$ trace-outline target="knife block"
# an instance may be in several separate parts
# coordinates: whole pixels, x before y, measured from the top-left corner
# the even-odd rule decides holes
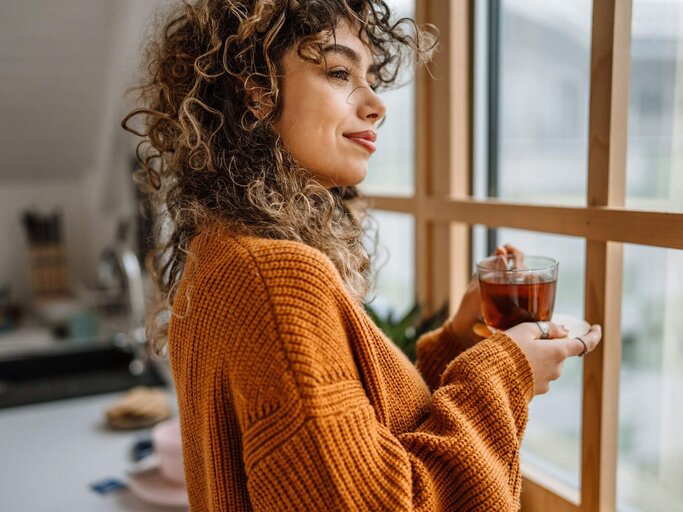
[[[34,245],[30,247],[30,263],[31,285],[34,296],[62,294],[67,294],[70,292],[68,271],[66,253],[63,244],[47,244],[45,245]]]

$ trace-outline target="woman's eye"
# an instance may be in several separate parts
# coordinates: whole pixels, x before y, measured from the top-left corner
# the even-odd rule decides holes
[[[328,71],[328,76],[332,77],[332,78],[344,81],[349,81],[352,71],[347,68],[340,68]],[[374,91],[375,91],[379,88],[381,84],[379,80],[375,80],[371,82],[366,80],[367,86]]]
[[[336,69],[334,70],[330,70],[328,74],[333,78],[342,80],[347,81],[350,74],[350,71],[346,69]]]

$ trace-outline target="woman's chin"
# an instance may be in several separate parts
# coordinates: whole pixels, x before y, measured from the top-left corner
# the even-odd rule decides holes
[[[328,175],[318,177],[319,184],[320,183],[328,189],[340,186],[355,186],[360,184],[365,178],[367,173],[366,169],[351,173],[347,172],[342,175],[339,174],[332,177]]]

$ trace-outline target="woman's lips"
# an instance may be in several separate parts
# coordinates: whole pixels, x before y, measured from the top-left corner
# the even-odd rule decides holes
[[[356,143],[363,147],[372,154],[376,151],[376,147],[374,142],[364,138],[358,137],[348,136],[344,136],[351,141]]]

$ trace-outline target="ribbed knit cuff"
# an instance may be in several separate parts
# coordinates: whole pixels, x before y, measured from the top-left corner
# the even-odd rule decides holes
[[[502,332],[498,332],[464,352],[448,366],[441,377],[441,386],[445,385],[455,378],[462,379],[464,374],[473,380],[492,379],[501,382],[507,389],[512,397],[517,397],[522,401],[525,408],[534,395],[534,380],[532,368],[526,356],[519,346],[508,336]]]
[[[422,335],[417,344],[417,366],[422,375],[432,392],[438,386],[440,377],[447,365],[468,347],[454,334],[444,325],[438,328]]]

